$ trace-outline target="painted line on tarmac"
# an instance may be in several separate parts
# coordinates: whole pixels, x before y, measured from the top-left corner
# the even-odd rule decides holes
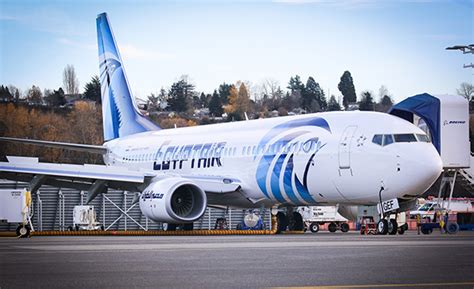
[[[349,288],[395,288],[393,287],[400,288],[427,287],[433,288],[434,287],[457,286],[467,286],[474,285],[474,282],[453,282],[449,283],[423,283],[401,284],[381,284],[359,285],[339,285],[319,286],[283,287],[273,287],[273,289],[335,289],[342,288],[340,289]]]
[[[284,242],[238,242],[216,243],[166,244],[143,244],[92,244],[88,245],[71,243],[67,245],[18,245],[13,247],[20,249],[25,249],[49,251],[96,251],[119,250],[146,250],[199,249],[219,249],[242,248],[284,248],[286,249],[308,247],[335,247],[339,248],[348,247],[368,247],[387,246],[391,247],[440,246],[454,246],[459,245],[470,246],[474,246],[474,241],[452,241],[446,240],[444,241],[372,241],[363,243],[351,241],[331,242]]]

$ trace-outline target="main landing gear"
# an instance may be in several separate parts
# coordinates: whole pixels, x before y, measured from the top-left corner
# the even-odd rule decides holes
[[[304,229],[304,224],[303,219],[300,213],[296,212],[294,212],[290,209],[288,209],[286,214],[282,212],[278,212],[276,215],[277,221],[277,233],[280,233],[287,230],[292,231],[303,231]]]

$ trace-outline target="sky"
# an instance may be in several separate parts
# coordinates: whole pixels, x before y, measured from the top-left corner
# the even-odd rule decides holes
[[[462,66],[474,62],[474,55],[445,50],[447,46],[474,44],[474,0],[433,1],[427,0],[400,0],[396,1],[346,0],[334,1],[314,0],[238,1],[71,1],[20,1],[0,0],[0,84],[17,86],[24,92],[33,85],[54,90],[62,85],[62,73],[66,65],[71,64],[75,67],[82,92],[84,85],[99,73],[95,17],[100,13],[107,12],[122,58],[132,92],[137,97],[144,99],[151,93],[157,93],[162,88],[167,89],[183,75],[187,75],[199,92],[212,93],[222,82],[250,81],[253,92],[258,92],[260,84],[267,79],[277,80],[283,89],[287,87],[290,76],[299,75],[305,83],[310,75],[320,84],[327,94],[341,95],[337,86],[344,71],[349,70],[353,77],[357,95],[368,89],[377,95],[381,85],[385,85],[396,102],[423,92],[435,94],[454,94],[462,81],[474,83],[474,70]]]

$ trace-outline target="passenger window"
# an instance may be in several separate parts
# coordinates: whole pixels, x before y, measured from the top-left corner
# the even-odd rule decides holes
[[[374,135],[373,140],[372,138],[372,142],[381,146],[382,146],[382,135]]]
[[[383,146],[385,146],[393,143],[394,142],[393,137],[392,135],[384,135],[383,140]]]
[[[414,134],[394,134],[395,142],[417,142],[417,139],[416,139]]]

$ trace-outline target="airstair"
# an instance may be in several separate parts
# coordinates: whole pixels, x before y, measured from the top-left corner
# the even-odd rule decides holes
[[[471,152],[470,161],[470,166],[469,168],[461,169],[459,171],[457,183],[463,187],[466,191],[468,193],[472,196],[474,197],[474,154],[472,153]]]

